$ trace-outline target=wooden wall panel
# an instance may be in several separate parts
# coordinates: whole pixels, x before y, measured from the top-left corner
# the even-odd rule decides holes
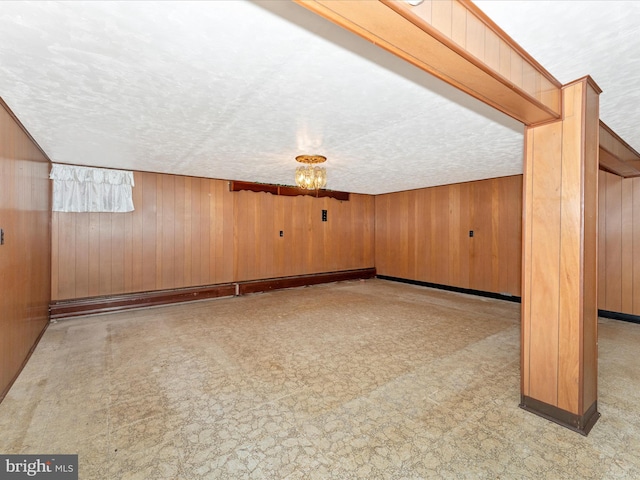
[[[622,271],[622,219],[621,215],[622,201],[622,183],[616,176],[606,176],[607,185],[606,190],[605,208],[606,247],[604,251],[605,259],[605,296],[608,309],[617,312],[621,311]]]
[[[621,312],[633,312],[633,216],[633,182],[622,181],[621,190],[621,261],[622,265],[621,278]]]
[[[522,175],[380,195],[376,196],[376,263],[377,274],[413,280],[498,293],[520,296]],[[474,230],[474,238],[469,237],[469,230]]]
[[[606,277],[605,273],[606,257],[604,253],[606,250],[606,189],[607,185],[606,172],[600,170],[598,176],[598,263],[598,296],[597,300],[599,309],[603,309],[606,304]]]
[[[0,360],[0,401],[19,372],[47,323],[51,286],[51,245],[53,240],[50,223],[50,183],[48,179],[50,165],[48,160],[1,99],[0,102],[0,226],[4,231],[4,245],[0,245]],[[61,240],[56,237],[55,242],[59,244]]]
[[[640,178],[636,178],[631,180],[633,182],[632,197],[633,209],[632,207],[633,223],[632,229],[633,241],[633,264],[632,262],[633,273],[632,277],[633,285],[632,289],[633,293],[633,309],[631,313],[635,315],[640,315]]]
[[[598,309],[628,314],[640,315],[640,178],[623,178],[601,170],[599,174],[599,212],[598,303]]]
[[[128,213],[53,213],[53,224],[56,237],[52,274],[53,300],[58,300],[176,288],[230,282],[233,265],[232,242],[233,216],[223,217],[222,212],[234,203],[226,181],[192,178],[135,171],[134,178],[136,184],[133,190],[135,211]],[[212,238],[211,231],[214,236],[221,232],[220,238]],[[215,202],[221,203],[219,210]],[[227,262],[227,266],[217,264]]]
[[[315,198],[308,196],[289,197],[245,191],[235,192],[236,242],[235,249],[236,281],[240,281],[374,267],[374,201],[372,196],[352,194],[348,203],[329,198]],[[328,222],[322,222],[322,209],[327,210]]]
[[[55,213],[53,218],[55,234],[53,241],[54,255],[52,276],[53,300],[59,300],[187,287],[305,274],[374,267],[374,201],[372,196],[354,194],[348,202],[307,196],[285,197],[247,191],[230,192],[227,181],[140,172],[135,172],[134,212],[113,214]],[[328,222],[321,222],[322,209],[328,210]]]

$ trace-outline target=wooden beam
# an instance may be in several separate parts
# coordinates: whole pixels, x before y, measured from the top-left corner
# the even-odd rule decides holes
[[[372,42],[416,66],[527,125],[537,124],[561,118],[561,84],[475,6],[471,2],[455,0],[426,0],[415,8],[405,2],[389,0],[294,0],[298,4]]]
[[[599,124],[600,150],[600,168],[625,178],[636,177],[640,176],[640,154],[627,143],[601,120]]]
[[[323,189],[315,190],[308,190],[291,186],[286,186],[238,181],[229,181],[229,191],[234,192],[243,190],[268,193],[275,195],[286,196],[294,196],[305,195],[320,198],[327,197],[336,199],[342,201],[349,201],[350,196],[349,192],[336,191]]]
[[[601,169],[622,177],[627,178],[640,176],[640,170],[637,169],[640,167],[640,162],[624,162],[612,154],[601,146],[600,145],[599,154],[599,165]]]

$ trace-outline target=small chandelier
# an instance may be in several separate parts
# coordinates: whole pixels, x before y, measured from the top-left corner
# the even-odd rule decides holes
[[[309,190],[316,190],[324,187],[327,181],[326,168],[315,165],[326,161],[326,157],[319,155],[301,155],[296,157],[296,161],[297,161],[306,165],[297,167],[295,176],[296,184],[301,188]]]

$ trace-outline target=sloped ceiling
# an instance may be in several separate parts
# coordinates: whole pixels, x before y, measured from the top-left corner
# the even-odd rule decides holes
[[[292,184],[296,154],[321,154],[328,157],[329,189],[375,194],[522,173],[522,124],[455,90],[379,48],[288,1],[215,1],[205,2],[3,2],[0,11],[0,94],[54,162],[170,173],[268,183]],[[621,85],[610,62],[622,60],[616,55],[591,54],[622,46],[620,35],[627,35],[621,56],[637,56],[639,41],[629,34],[634,24],[618,17],[584,7],[595,2],[552,2],[546,7],[536,2],[477,2],[518,42],[563,83],[590,73],[603,89],[601,118],[633,145],[639,145],[637,98],[615,92],[631,88],[638,72],[637,57]],[[582,14],[579,22],[558,19],[557,30],[546,30],[556,11]],[[627,106],[627,118],[604,108],[609,95]],[[574,34],[583,30],[598,33],[596,43]]]

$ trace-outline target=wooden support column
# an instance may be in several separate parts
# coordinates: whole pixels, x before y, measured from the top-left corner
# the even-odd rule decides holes
[[[521,376],[521,407],[527,410],[586,435],[598,419],[597,402],[597,220],[598,202],[599,88],[589,76],[562,87],[563,111],[561,120],[527,128],[525,138],[524,206],[523,219],[523,264]]]

